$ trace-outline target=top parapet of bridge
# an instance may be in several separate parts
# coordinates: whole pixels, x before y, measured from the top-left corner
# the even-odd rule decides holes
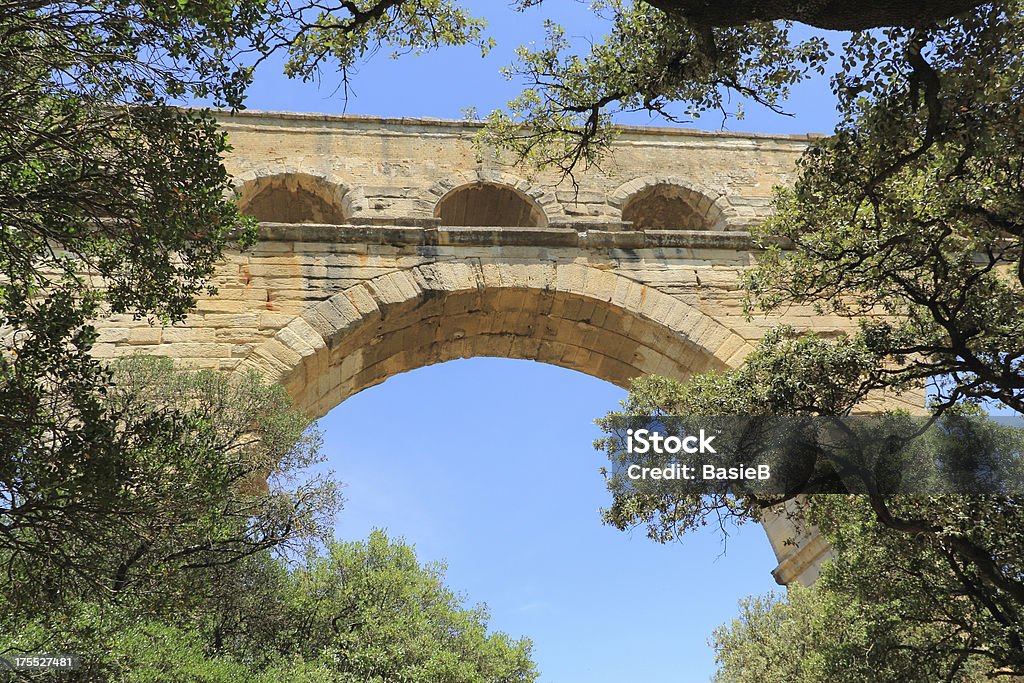
[[[243,110],[233,113],[218,110],[214,112],[225,124],[234,120],[243,125],[248,121],[264,121],[295,122],[292,126],[305,124],[383,130],[430,130],[474,133],[486,126],[485,122],[465,119],[448,119],[432,117],[390,117],[356,114],[339,114],[260,110]],[[623,135],[631,137],[681,137],[730,140],[772,140],[802,144],[826,137],[819,133],[784,134],[726,131],[711,131],[675,126],[616,125],[612,126]]]
[[[366,116],[257,111],[217,114],[234,148],[226,164],[235,178],[241,207],[265,223],[344,225],[482,226],[505,227],[574,227],[578,230],[740,232],[767,216],[774,187],[793,182],[798,157],[819,136],[700,131],[683,128],[621,126],[600,163],[574,172],[570,180],[558,171],[527,168],[482,151],[474,140],[483,123],[426,118],[386,118]]]

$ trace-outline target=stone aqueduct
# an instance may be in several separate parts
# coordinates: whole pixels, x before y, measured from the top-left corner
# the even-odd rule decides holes
[[[625,127],[600,166],[577,175],[578,189],[556,175],[533,175],[478,155],[475,125],[460,122],[246,112],[222,121],[234,150],[226,163],[237,181],[240,206],[261,221],[261,242],[248,252],[230,254],[214,281],[219,294],[202,300],[186,323],[160,328],[124,317],[104,321],[96,353],[108,357],[135,352],[172,356],[183,364],[233,371],[253,368],[286,386],[301,408],[319,417],[351,395],[398,373],[457,358],[492,356],[535,360],[577,370],[625,387],[637,375],[652,373],[684,378],[691,373],[737,366],[765,331],[784,318],[744,319],[737,276],[757,258],[745,229],[765,215],[773,186],[789,182],[808,138]],[[764,522],[779,562],[773,574],[780,583],[813,581],[828,547],[813,533],[797,531],[784,515]],[[799,328],[831,332],[847,328],[846,320],[791,308],[783,320]]]

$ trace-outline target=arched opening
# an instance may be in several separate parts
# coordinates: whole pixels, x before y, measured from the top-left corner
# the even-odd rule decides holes
[[[711,199],[693,190],[677,185],[666,183],[658,183],[641,190],[628,199],[623,208],[622,215],[623,220],[632,223],[636,229],[668,230],[709,230],[720,229],[724,222],[724,216]]]
[[[346,398],[395,374],[454,359],[484,356],[534,360],[582,372],[625,388],[633,378],[647,373],[686,378],[692,373],[737,365],[753,347],[738,334],[693,306],[616,273],[578,264],[539,265],[460,263],[440,262],[386,274],[351,287],[310,308],[249,355],[240,368],[253,368],[287,387],[299,406],[312,415],[323,415]]]
[[[541,227],[547,226],[547,219],[542,209],[531,199],[520,191],[508,186],[494,183],[479,182],[461,186],[448,192],[438,203],[435,209],[435,217],[439,218],[443,226]]]
[[[299,173],[285,173],[260,178],[246,183],[240,190],[239,208],[242,213],[256,217],[261,222],[287,223],[344,224],[348,218],[344,209],[344,188],[312,175]]]

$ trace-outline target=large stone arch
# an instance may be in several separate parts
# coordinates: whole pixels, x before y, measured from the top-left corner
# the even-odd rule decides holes
[[[437,204],[448,194],[459,188],[476,184],[489,184],[507,187],[529,198],[543,213],[547,223],[564,223],[569,221],[569,217],[553,192],[549,189],[533,185],[527,180],[504,171],[488,169],[477,169],[473,171],[456,172],[443,177],[434,182],[416,202],[416,212],[418,216],[434,218]]]
[[[348,397],[391,376],[426,365],[472,356],[496,356],[536,360],[574,369],[625,387],[637,375],[655,373],[683,378],[694,372],[737,366],[752,347],[746,340],[719,322],[682,301],[613,272],[578,264],[483,264],[440,262],[392,272],[352,286],[305,311],[256,349],[239,366],[240,371],[255,368],[270,379],[284,384],[303,410],[320,417]]]
[[[741,218],[730,204],[726,193],[677,176],[652,175],[634,179],[619,186],[609,197],[608,202],[611,207],[621,213],[627,209],[631,201],[649,192],[656,191],[661,188],[677,188],[679,193],[700,217],[710,230],[722,231],[744,227]]]
[[[402,372],[459,358],[490,356],[535,360],[577,370],[626,388],[633,377],[651,373],[683,378],[697,372],[737,367],[753,348],[743,337],[710,316],[676,298],[611,271],[580,264],[467,263],[441,261],[384,274],[348,288],[307,309],[254,350],[235,371],[255,370],[271,381],[283,383],[302,410],[319,418],[350,396]],[[830,548],[814,530],[794,521],[784,510],[766,513],[762,523],[780,565],[772,572],[779,583],[813,583]]]

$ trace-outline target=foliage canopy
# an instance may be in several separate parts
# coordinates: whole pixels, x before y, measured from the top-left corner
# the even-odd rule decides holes
[[[368,681],[457,681],[469,683],[528,683],[538,676],[530,658],[531,642],[488,631],[486,607],[465,608],[463,600],[444,585],[443,567],[419,564],[411,547],[376,530],[366,542],[330,543],[293,564],[262,550],[229,569],[209,567],[193,575],[193,581],[211,581],[212,590],[198,595],[182,590],[183,602],[159,606],[136,594],[141,603],[101,604],[84,596],[69,602],[59,614],[28,617],[0,600],[0,652],[38,652],[56,647],[82,654],[82,669],[60,674],[67,681],[119,680],[129,682],[230,683],[234,681],[313,683],[352,683]],[[26,675],[24,680],[49,680],[46,674]]]

